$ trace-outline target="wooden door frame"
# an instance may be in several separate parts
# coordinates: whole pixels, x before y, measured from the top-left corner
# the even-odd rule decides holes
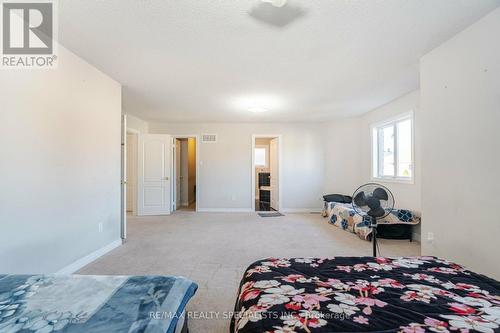
[[[252,163],[251,172],[251,184],[252,188],[251,199],[252,199],[251,203],[252,211],[255,211],[255,201],[256,197],[255,192],[256,185],[255,168],[255,155],[256,139],[261,138],[278,139],[278,178],[278,196],[279,200],[278,211],[283,211],[282,204],[283,200],[282,195],[282,182],[283,176],[282,169],[283,171],[282,154],[282,134],[267,134],[269,135],[261,134],[252,134],[251,151],[251,159]]]
[[[180,139],[185,139],[194,138],[196,143],[196,161],[195,165],[196,171],[195,170],[196,176],[196,189],[195,208],[195,212],[199,212],[200,202],[199,200],[200,196],[200,189],[199,185],[200,181],[199,171],[200,155],[200,144],[199,135],[195,134],[188,134],[184,135],[172,135],[172,156],[171,179],[173,180],[171,183],[171,199],[173,203],[174,197],[174,191],[176,191],[176,179],[174,179],[175,174],[176,162],[175,144],[175,140]],[[173,213],[173,205],[171,202],[171,210]]]

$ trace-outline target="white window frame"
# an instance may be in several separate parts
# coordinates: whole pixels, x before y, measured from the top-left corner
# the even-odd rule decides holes
[[[254,150],[254,160],[255,158],[255,153],[256,149],[264,149],[265,151],[265,165],[261,165],[255,164],[255,167],[260,168],[268,168],[269,166],[269,147],[266,145],[255,145]]]
[[[380,122],[375,123],[370,126],[371,157],[371,177],[373,181],[377,181],[401,183],[414,184],[415,180],[415,156],[414,152],[415,142],[415,125],[414,112],[410,111]],[[396,124],[402,121],[408,120],[409,118],[411,121],[411,177],[404,177],[398,176],[398,153],[397,130]],[[381,170],[381,161],[379,152],[381,143],[380,138],[380,129],[393,125],[394,127],[394,176],[386,176],[380,175],[379,170]],[[374,142],[374,130],[377,130],[377,143]],[[375,144],[377,144],[378,148],[375,148]]]

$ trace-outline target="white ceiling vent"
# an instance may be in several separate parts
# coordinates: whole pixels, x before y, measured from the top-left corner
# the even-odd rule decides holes
[[[202,134],[201,138],[201,142],[204,143],[217,143],[217,134]]]

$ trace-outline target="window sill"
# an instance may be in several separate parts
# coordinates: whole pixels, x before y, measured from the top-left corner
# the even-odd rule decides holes
[[[413,185],[414,184],[414,180],[412,177],[411,179],[387,177],[372,177],[372,181],[375,181],[387,183],[397,183]]]

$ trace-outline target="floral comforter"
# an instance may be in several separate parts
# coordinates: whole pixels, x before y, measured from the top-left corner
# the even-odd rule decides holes
[[[325,202],[322,215],[328,218],[330,223],[345,230],[357,234],[361,239],[369,240],[372,229],[370,226],[371,222],[370,218],[367,214],[360,215],[353,209],[352,204],[348,204],[331,202]],[[420,218],[416,213],[409,210],[401,209],[395,209],[384,218],[376,222],[379,224],[394,224],[415,225],[420,223]]]
[[[407,333],[436,332],[482,332],[487,333],[500,332],[500,283],[494,280],[467,270],[461,266],[444,260],[430,257],[389,258],[357,257],[337,257],[332,259],[320,258],[269,259],[256,262],[248,268],[241,283],[230,332],[302,333],[327,332],[403,332]]]
[[[70,276],[50,275],[0,275],[0,332],[5,333],[106,333],[119,332],[170,333],[175,331],[179,318],[183,312],[186,304],[196,291],[197,285],[191,281],[181,277],[163,276],[86,276],[74,275]]]

